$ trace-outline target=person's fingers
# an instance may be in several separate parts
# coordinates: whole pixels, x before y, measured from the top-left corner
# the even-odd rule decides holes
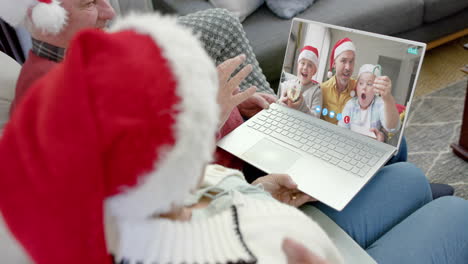
[[[386,89],[391,89],[391,82],[389,78],[385,76],[381,76],[383,77],[378,77],[374,82],[374,87],[380,87]]]
[[[269,94],[263,93],[259,93],[259,95],[263,98],[270,104],[276,102],[277,98],[276,96]]]
[[[288,99],[287,97],[283,97],[279,99],[280,102],[284,104],[286,104]]]
[[[253,86],[243,91],[238,93],[232,96],[232,103],[236,106],[243,102],[255,94],[257,87]]]
[[[231,85],[235,87],[239,86],[242,81],[252,72],[253,68],[253,66],[249,64],[243,68],[234,76],[228,81],[229,85]]]
[[[315,200],[311,197],[303,193],[298,193],[294,195],[295,199],[291,201],[294,203],[294,206],[298,207],[308,202],[314,201]]]
[[[374,133],[376,137],[377,140],[383,142],[384,140],[384,136],[382,132],[375,128],[371,128],[370,131]]]
[[[327,262],[314,254],[301,244],[300,244],[293,240],[289,238],[285,238],[282,244],[282,248],[287,258],[288,264],[326,264]]]
[[[381,94],[385,92],[385,90],[383,89],[375,88],[373,89],[374,93],[376,93]]]
[[[271,174],[275,177],[275,181],[281,186],[283,186],[289,189],[297,189],[297,185],[291,177],[292,176],[290,176],[286,174]]]
[[[234,90],[232,94],[234,95],[240,93],[241,91],[239,86],[237,86]]]
[[[231,76],[235,69],[241,65],[246,59],[246,57],[244,53],[233,58],[227,60],[217,66],[218,73],[220,81],[223,82],[227,82],[227,81]]]
[[[269,106],[269,104],[267,100],[258,93],[257,93],[252,96],[252,103],[258,106],[263,109],[267,109]]]
[[[380,76],[376,78],[376,80],[388,82],[391,82],[391,79],[387,76]]]

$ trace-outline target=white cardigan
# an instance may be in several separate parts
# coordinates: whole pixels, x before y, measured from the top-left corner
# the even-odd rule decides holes
[[[116,262],[133,263],[273,263],[286,263],[286,258],[281,248],[282,241],[285,237],[289,237],[303,244],[315,253],[332,263],[344,263],[336,248],[323,230],[312,220],[296,208],[278,202],[260,188],[247,184],[240,172],[215,165],[207,167],[204,188],[192,197],[192,203],[197,201],[200,197],[214,191],[219,192],[207,208],[194,210],[191,221],[182,222],[165,219],[147,219],[136,222],[123,222],[117,223],[120,240],[114,252]]]

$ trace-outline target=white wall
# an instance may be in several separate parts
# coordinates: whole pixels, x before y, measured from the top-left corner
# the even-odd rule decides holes
[[[298,39],[295,43],[290,37],[285,57],[285,63],[283,69],[285,72],[297,75],[297,59],[299,52],[304,46],[309,45],[318,49],[319,55],[319,66],[316,75],[313,76],[313,79],[319,82],[324,82],[323,76],[326,71],[327,56],[330,43],[330,39],[329,30],[325,27],[314,24],[300,23],[293,24],[292,33]]]
[[[383,39],[368,36],[335,29],[331,29],[331,47],[340,39],[347,37],[352,40],[356,47],[356,58],[354,71],[354,75],[356,79],[360,66],[368,63],[377,64],[381,55],[402,61],[397,80],[392,80],[392,93],[399,104],[406,105],[408,91],[412,74],[414,74],[413,71],[415,60],[419,56],[406,53],[409,45],[404,43]],[[385,74],[385,68],[382,69],[384,76]]]

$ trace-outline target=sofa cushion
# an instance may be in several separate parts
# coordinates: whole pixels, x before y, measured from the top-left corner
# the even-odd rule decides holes
[[[425,23],[421,26],[408,31],[396,34],[395,36],[398,37],[427,43],[432,41],[462,30],[466,29],[468,26],[468,7],[459,12],[443,19],[441,19],[431,23]]]
[[[349,0],[345,1],[337,0],[318,0],[304,12],[298,15],[298,17],[336,25],[344,26],[367,31],[390,35],[406,31],[419,26],[423,24],[423,13],[424,5],[423,0],[415,0],[411,1],[403,0],[383,0],[379,1],[369,0]],[[280,19],[270,12],[266,6],[262,6],[244,21],[243,23],[247,36],[260,63],[262,69],[270,82],[279,79],[288,37],[291,21]]]
[[[258,7],[264,3],[264,0],[240,0],[236,1],[226,0],[209,0],[213,5],[214,7],[219,8],[223,8],[228,10],[233,13],[238,17],[241,22],[249,15],[255,11]]]
[[[295,16],[301,12],[305,10],[311,5],[312,5],[315,0],[291,0],[287,1],[281,0],[266,0],[266,3],[268,7],[269,7],[271,11],[281,18],[288,19],[289,19]]]
[[[206,0],[152,0],[154,8],[163,12],[172,13],[176,13],[180,15],[184,15],[198,11],[207,9],[214,8],[213,5]]]
[[[451,15],[456,13],[468,7],[468,1],[458,0],[424,0],[424,22],[429,23]],[[468,17],[467,20],[468,22]]]

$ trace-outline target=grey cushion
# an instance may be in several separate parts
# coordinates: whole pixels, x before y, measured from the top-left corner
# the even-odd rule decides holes
[[[424,22],[433,22],[442,18],[449,16],[458,12],[463,9],[468,7],[468,0],[424,0]],[[468,17],[465,18],[468,24]]]
[[[177,13],[181,15],[184,15],[198,11],[210,8],[214,8],[214,6],[206,0],[152,0],[154,8],[163,12],[170,13]]]
[[[288,19],[289,19],[295,16],[306,9],[311,5],[313,4],[314,0],[290,0],[286,1],[282,0],[266,0],[267,7],[268,6],[271,10],[271,11],[281,18]]]
[[[462,9],[462,11],[450,16],[431,23],[426,23],[421,26],[411,30],[404,32],[396,34],[396,38],[397,37],[424,42],[430,42],[434,40],[445,36],[462,30],[468,28],[468,8]]]

